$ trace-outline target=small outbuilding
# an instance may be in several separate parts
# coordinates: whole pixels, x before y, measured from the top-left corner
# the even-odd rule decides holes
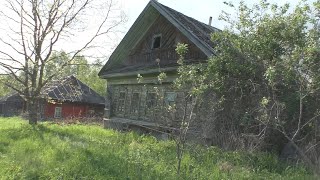
[[[39,107],[45,111],[41,112],[42,116],[46,118],[58,118],[91,117],[102,117],[104,110],[104,105],[105,101],[103,97],[96,92],[78,79],[72,75],[60,80],[54,81],[47,85],[42,91],[42,95],[46,101],[42,104],[43,108]]]
[[[60,119],[77,118],[98,117],[102,117],[104,110],[105,102],[104,98],[88,86],[72,75],[66,77],[62,79],[53,81],[45,86],[41,92],[41,98],[39,102],[38,108],[38,112],[41,119]],[[0,115],[9,116],[19,115],[26,110],[25,101],[17,92],[0,99]]]
[[[25,102],[23,98],[17,93],[12,93],[0,98],[0,116],[4,116],[7,117],[19,115],[26,109]]]

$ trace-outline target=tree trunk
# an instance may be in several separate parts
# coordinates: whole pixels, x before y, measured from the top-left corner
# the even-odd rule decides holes
[[[36,98],[33,97],[28,100],[27,101],[27,108],[28,116],[29,124],[33,125],[37,124],[38,118],[38,103],[36,99]]]

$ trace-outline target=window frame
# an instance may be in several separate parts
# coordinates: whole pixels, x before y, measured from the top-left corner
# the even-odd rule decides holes
[[[177,96],[177,92],[165,92],[164,95],[164,101],[166,106],[174,106],[176,103]],[[173,100],[169,99],[168,100],[168,95],[171,94],[172,94]]]
[[[132,92],[131,99],[130,110],[130,114],[134,115],[132,116],[137,116],[139,115],[140,107],[140,103],[141,99],[140,101],[141,96],[139,95],[142,93],[138,92]],[[136,101],[138,103],[133,103],[134,101],[134,95],[138,94],[136,95],[138,95]]]
[[[156,109],[158,104],[158,96],[156,92],[148,92],[146,93],[145,110],[145,115],[146,117],[150,117],[154,115]],[[154,99],[149,98],[151,97],[150,94],[153,94],[154,95]],[[150,106],[150,102],[154,102],[152,104],[154,105]]]
[[[146,99],[146,108],[147,110],[152,109],[154,109],[157,105],[157,94],[154,92],[147,92]],[[153,97],[154,96],[153,98],[150,98],[151,96],[150,97],[151,93]],[[151,103],[152,101],[151,105],[152,104],[150,107],[150,101]]]
[[[54,116],[54,118],[62,118],[62,107],[58,106],[60,107],[55,107]],[[59,109],[59,110],[58,111],[58,109]],[[58,112],[59,112],[59,113],[58,114]]]
[[[152,49],[160,49],[162,46],[162,34],[155,34],[154,36],[153,34],[152,45]],[[155,43],[157,38],[159,38],[159,46],[157,47],[155,47]]]
[[[119,94],[118,102],[117,107],[117,112],[120,114],[124,114],[125,112],[125,105],[126,97],[127,95],[125,91],[120,91]],[[123,98],[120,97],[122,97],[121,94],[124,94]]]

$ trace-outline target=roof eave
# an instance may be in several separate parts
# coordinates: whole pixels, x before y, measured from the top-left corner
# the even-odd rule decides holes
[[[112,65],[112,61],[109,60],[111,59],[115,56],[117,56],[117,50],[118,52],[120,48],[119,46],[124,43],[124,40],[130,35],[131,31],[133,31],[134,27],[135,29],[138,23],[142,18],[147,11],[150,7],[152,3],[152,2],[151,0],[140,14],[133,24],[129,29],[125,36],[123,38],[120,42],[119,44],[113,52],[109,58],[109,59],[99,72],[98,75],[101,78],[100,76],[104,73],[103,72],[106,68],[107,67]]]
[[[155,68],[153,69],[141,70],[128,72],[118,73],[103,74],[99,77],[104,79],[113,78],[125,77],[132,76],[140,74],[144,75],[145,74],[149,74],[160,73],[159,70],[159,68]],[[178,67],[176,65],[175,67],[171,67],[161,68],[162,72],[165,72],[176,71]]]

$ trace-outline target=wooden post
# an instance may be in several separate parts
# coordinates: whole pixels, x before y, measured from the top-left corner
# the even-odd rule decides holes
[[[112,87],[111,85],[107,85],[107,94],[105,100],[104,116],[104,118],[110,119],[112,115]]]

